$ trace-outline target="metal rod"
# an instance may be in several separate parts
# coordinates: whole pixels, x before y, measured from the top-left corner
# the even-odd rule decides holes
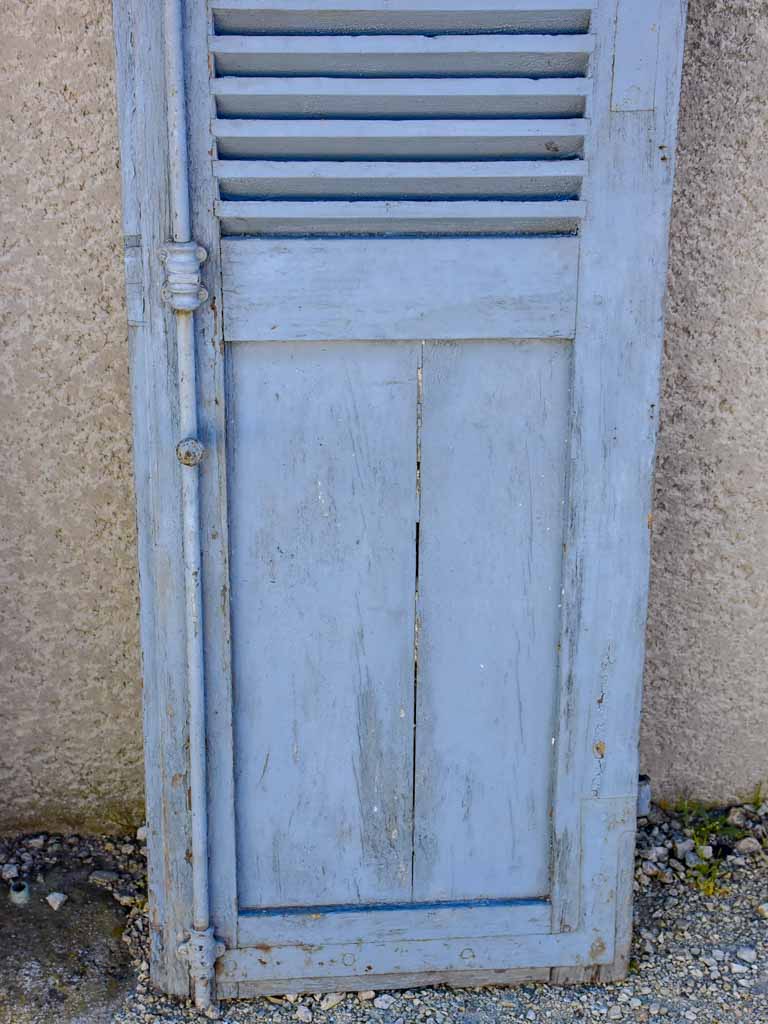
[[[206,254],[192,239],[187,131],[182,0],[165,0],[164,12],[170,200],[172,240],[163,253],[166,269],[165,297],[175,312],[179,410],[181,437],[176,453],[181,465],[181,491],[185,601],[186,654],[189,718],[189,758],[192,864],[192,924],[189,940],[179,948],[179,955],[188,960],[197,1009],[208,1010],[213,1006],[212,992],[216,957],[224,950],[216,941],[210,924],[206,739],[206,709],[203,653],[199,473],[204,451],[198,440],[195,333],[194,311],[207,296],[200,284],[200,265]]]
[[[182,0],[165,0],[165,58],[169,151],[170,197],[173,241],[186,242],[191,241],[191,229],[186,112],[186,95],[184,61],[184,42]]]
[[[205,700],[205,687],[203,667],[201,560],[199,512],[199,467],[181,464],[181,475],[186,634],[186,658],[188,681],[192,860],[193,882],[193,928],[204,932],[209,926],[209,912]],[[176,325],[179,390],[180,426],[182,438],[197,438],[196,385],[193,314],[176,312]]]

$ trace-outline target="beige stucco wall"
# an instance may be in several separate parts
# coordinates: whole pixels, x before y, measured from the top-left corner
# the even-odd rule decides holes
[[[72,824],[103,829],[140,818],[142,796],[140,688],[130,441],[128,361],[120,252],[120,204],[111,26],[107,5],[99,0],[60,2],[9,0],[11,33],[0,41],[3,176],[0,405],[0,436],[3,442],[0,528],[0,826]],[[656,500],[643,763],[663,795],[725,800],[746,792],[768,776],[768,470],[768,186],[764,153],[768,148],[768,19],[763,0],[692,0],[684,92]]]

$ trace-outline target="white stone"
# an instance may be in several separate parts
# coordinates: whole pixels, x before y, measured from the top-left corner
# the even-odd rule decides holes
[[[389,994],[384,993],[373,1000],[373,1004],[376,1008],[386,1010],[390,1008],[396,1001],[395,997]]]
[[[757,915],[766,920],[768,920],[768,901],[758,906],[756,910]]]
[[[136,836],[136,840],[141,843],[145,843],[147,839],[148,835],[148,830],[145,824],[137,829]]]
[[[621,1020],[623,1017],[623,1011],[621,1007],[617,1004],[612,1006],[609,1010],[607,1015],[609,1020]]]
[[[329,1010],[333,1008],[343,1001],[345,997],[345,993],[331,992],[332,993],[327,993],[321,998],[320,1006],[322,1010]]]
[[[46,897],[46,901],[54,911],[58,911],[68,899],[67,895],[60,892],[52,892]]]
[[[728,825],[740,828],[744,827],[746,823],[746,814],[743,808],[739,807],[732,807],[726,819]]]
[[[742,839],[736,843],[735,848],[738,853],[748,855],[759,853],[762,848],[760,842],[755,838],[750,836]]]
[[[738,950],[736,955],[738,959],[750,964],[756,963],[757,959],[757,953],[755,949],[750,947],[743,947]]]
[[[311,1010],[306,1006],[300,1003],[296,1008],[295,1017],[304,1024],[310,1024],[313,1018]]]
[[[358,999],[363,1002],[373,1000],[375,996],[375,991],[371,990],[365,990],[358,993]]]

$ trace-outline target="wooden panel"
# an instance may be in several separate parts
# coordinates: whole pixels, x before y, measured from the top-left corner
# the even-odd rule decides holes
[[[361,989],[360,979],[366,978],[370,988],[387,987],[388,980],[399,975],[419,976],[423,985],[449,981],[444,972],[457,972],[456,979],[483,976],[477,983],[493,984],[496,971],[536,971],[555,966],[612,964],[616,951],[615,916],[617,893],[617,849],[624,848],[634,823],[634,805],[628,799],[583,801],[583,837],[594,840],[584,845],[584,857],[577,867],[577,880],[585,894],[585,916],[580,930],[565,934],[499,934],[489,927],[485,936],[428,938],[412,941],[408,936],[390,940],[320,944],[271,945],[267,942],[225,953],[217,966],[217,980],[227,985],[246,981],[263,993],[293,991],[300,981],[302,991],[327,991],[329,979],[336,978],[336,990]],[[500,974],[494,980],[501,985]]]
[[[470,345],[427,345],[424,350],[421,449],[421,527],[420,532],[414,896],[420,900],[545,895],[549,890],[549,801],[556,688],[571,351],[569,343],[479,343]]]
[[[577,238],[525,239],[488,239],[448,240],[414,239],[407,242],[387,239],[365,240],[340,239],[283,241],[247,239],[223,241],[225,335],[230,341],[271,340],[375,339],[392,340],[533,337],[571,337],[574,329],[578,250]]]
[[[430,37],[418,36],[220,36],[211,38],[210,49],[215,56],[215,68],[218,75],[371,75],[380,76],[411,75],[474,74],[525,77],[553,77],[585,74],[593,42],[590,35],[540,36],[467,35]]]
[[[262,913],[240,916],[238,938],[240,946],[260,945],[266,942],[271,945],[345,943],[430,939],[452,937],[481,937],[491,934],[523,935],[549,933],[551,913],[548,901],[523,901],[446,906],[401,904],[353,910],[347,907],[329,908],[322,912]]]
[[[338,119],[322,121],[314,119],[270,120],[216,119],[213,124],[219,156],[229,158],[271,158],[341,159],[348,158],[431,159],[532,158],[567,159],[582,155],[584,135],[589,123],[583,119],[518,119],[514,120],[473,118],[468,120],[350,120]]]
[[[416,362],[414,346],[250,344],[231,347],[230,493],[235,749],[240,907],[372,902],[410,897],[412,773]]]
[[[221,33],[326,32],[380,32],[435,31],[458,32],[497,31],[520,32],[582,32],[588,29],[594,0],[396,0],[325,0],[321,3],[309,3],[305,0],[211,0],[216,31]]]
[[[226,117],[355,117],[400,117],[419,118],[442,117],[579,117],[585,113],[590,84],[583,79],[446,78],[442,79],[414,78],[345,79],[331,77],[243,78],[215,78],[211,84],[218,115]]]

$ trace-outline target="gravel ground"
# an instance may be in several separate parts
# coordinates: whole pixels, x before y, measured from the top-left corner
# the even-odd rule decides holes
[[[568,989],[534,985],[466,990],[442,988],[394,992],[263,999],[223,1004],[223,1021],[229,1024],[364,1024],[512,1024],[617,1021],[671,1024],[768,1023],[768,803],[756,803],[716,812],[693,806],[667,811],[655,807],[638,824],[634,946],[629,978],[625,983]],[[0,872],[5,883],[0,914],[0,1024],[201,1024],[206,1020],[189,1006],[153,993],[148,984],[144,832],[132,838],[27,835],[0,841]],[[27,880],[32,892],[26,907],[9,903],[10,890]]]

